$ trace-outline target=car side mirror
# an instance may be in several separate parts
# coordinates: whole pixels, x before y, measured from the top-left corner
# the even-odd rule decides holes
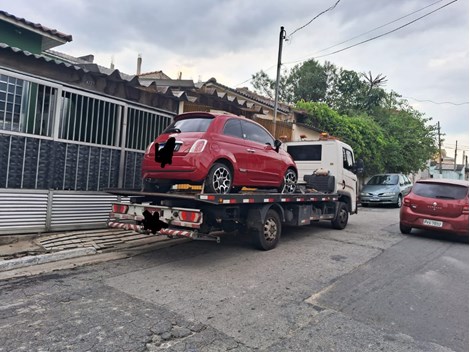
[[[274,142],[274,147],[277,153],[278,151],[279,153],[279,149],[282,143],[280,140],[276,139]]]

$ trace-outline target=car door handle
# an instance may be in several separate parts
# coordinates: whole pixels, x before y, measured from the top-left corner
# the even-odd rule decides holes
[[[247,152],[251,153],[255,153],[255,150],[253,149],[246,149]]]

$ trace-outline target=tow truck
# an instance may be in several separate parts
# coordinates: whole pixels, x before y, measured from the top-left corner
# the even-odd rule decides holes
[[[224,233],[238,232],[251,238],[255,247],[261,250],[271,250],[279,244],[283,225],[296,226],[303,226],[320,221],[330,221],[333,228],[341,230],[347,226],[350,214],[357,214],[357,177],[355,173],[364,166],[359,162],[355,163],[352,148],[339,140],[328,138],[321,138],[314,141],[288,142],[282,145],[293,157],[298,167],[299,175],[303,179],[297,186],[295,193],[287,194],[256,190],[246,191],[236,194],[205,194],[201,192],[171,192],[165,193],[141,192],[120,189],[108,190],[112,194],[128,197],[129,202],[114,202],[107,223],[108,227],[129,230],[142,233],[167,236],[171,238],[188,238],[194,240],[214,240],[219,242]],[[160,222],[160,226],[155,226],[156,222]]]

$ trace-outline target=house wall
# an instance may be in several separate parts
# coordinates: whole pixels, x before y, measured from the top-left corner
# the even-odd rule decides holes
[[[41,44],[42,40],[41,36],[33,32],[28,31],[14,25],[10,23],[0,21],[0,25],[1,41],[13,47],[21,48],[23,50],[28,51],[32,53],[39,54],[41,53]]]
[[[292,141],[297,141],[301,140],[300,135],[305,135],[307,140],[312,140],[319,139],[320,135],[320,133],[311,129],[301,126],[297,124],[293,124],[292,135]]]

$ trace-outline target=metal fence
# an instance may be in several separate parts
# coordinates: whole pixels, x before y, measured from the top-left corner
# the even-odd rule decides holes
[[[9,203],[18,205],[17,214],[21,215],[24,203],[20,190],[45,190],[82,192],[85,200],[88,192],[101,192],[108,188],[125,188],[140,189],[141,185],[140,171],[143,154],[147,146],[171,123],[173,115],[150,107],[141,106],[124,101],[76,89],[66,85],[8,71],[0,68],[0,192],[0,203],[6,198]],[[5,208],[0,208],[0,234],[13,226],[11,214],[5,215]],[[67,219],[73,227],[78,223],[82,224],[88,220],[94,224],[92,214],[88,212],[89,217],[76,214],[77,221],[72,221],[73,217]],[[58,198],[53,198],[50,205],[53,209]],[[20,228],[22,216],[16,217]],[[4,228],[5,220],[9,225]],[[45,222],[41,228],[47,228]]]

